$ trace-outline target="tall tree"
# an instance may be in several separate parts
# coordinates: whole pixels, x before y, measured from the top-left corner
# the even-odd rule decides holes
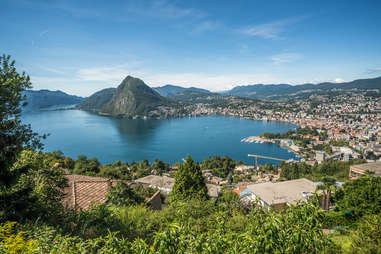
[[[176,201],[196,198],[201,199],[207,199],[207,188],[199,164],[193,161],[190,155],[188,155],[184,164],[181,164],[177,172],[176,171],[175,181],[174,185],[170,194],[170,202]]]
[[[24,73],[20,74],[16,71],[15,62],[14,60],[11,61],[10,56],[2,55],[0,58],[0,185],[4,186],[8,186],[19,172],[9,170],[12,165],[15,161],[18,155],[25,147],[34,148],[42,148],[39,135],[33,132],[30,125],[23,125],[20,120],[21,108],[27,104],[23,101],[25,98],[22,93],[25,89],[29,89],[32,87],[29,76]]]
[[[33,149],[41,149],[43,146],[40,140],[42,137],[32,131],[31,126],[22,124],[20,119],[21,109],[25,105],[24,101],[23,91],[32,87],[29,76],[24,73],[20,74],[16,71],[15,61],[11,61],[10,56],[1,55],[0,60],[0,220],[15,220],[41,216],[55,218],[51,215],[56,213],[56,208],[61,208],[60,200],[62,197],[60,190],[66,186],[66,180],[60,171],[47,170],[47,165],[44,164],[44,160],[41,154],[33,151]],[[20,153],[25,149],[31,149],[30,152]]]

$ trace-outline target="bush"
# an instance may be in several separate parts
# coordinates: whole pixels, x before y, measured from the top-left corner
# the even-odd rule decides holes
[[[22,232],[15,233],[14,231],[14,227],[16,223],[17,222],[9,222],[9,221],[2,224],[0,224],[0,253],[18,254],[21,253],[37,253],[37,242],[33,240],[26,240],[24,237]]]

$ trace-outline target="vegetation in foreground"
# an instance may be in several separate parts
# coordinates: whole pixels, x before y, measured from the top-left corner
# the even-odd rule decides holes
[[[63,196],[61,191],[67,184],[62,170],[58,168],[50,169],[55,156],[34,151],[42,148],[40,137],[31,130],[30,126],[22,125],[19,119],[22,101],[21,91],[31,87],[29,79],[26,75],[17,73],[13,63],[8,56],[1,56],[0,61],[0,140],[1,144],[0,157],[0,253],[338,253],[342,252],[357,253],[380,253],[381,247],[381,194],[381,178],[366,176],[345,184],[341,190],[335,192],[332,198],[337,204],[334,210],[327,212],[320,210],[316,199],[312,199],[310,203],[301,203],[281,212],[271,210],[266,211],[254,205],[250,211],[243,208],[237,195],[227,190],[216,200],[210,199],[207,195],[199,164],[188,157],[186,162],[180,166],[175,178],[175,187],[170,197],[169,207],[161,211],[152,211],[142,203],[143,194],[126,186],[118,185],[110,192],[108,204],[95,205],[87,211],[77,211],[64,208],[60,202]],[[334,229],[334,234],[324,234],[322,229]],[[96,162],[85,160],[85,164],[92,168]]]

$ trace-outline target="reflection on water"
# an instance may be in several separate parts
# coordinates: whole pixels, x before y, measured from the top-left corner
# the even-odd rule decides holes
[[[153,137],[156,133],[155,129],[159,128],[163,121],[164,120],[152,120],[134,119],[136,120],[130,119],[119,119],[109,118],[111,123],[115,126],[118,131],[120,135],[121,139],[125,139],[126,141],[136,143],[134,144],[148,142],[153,139]]]
[[[257,135],[264,131],[273,132],[284,132],[296,126],[286,123],[257,121],[228,117],[215,116],[207,117],[169,119],[158,120],[154,119],[145,120],[119,119],[101,116],[80,110],[62,110],[56,111],[33,112],[23,115],[22,122],[31,124],[33,129],[38,132],[51,134],[44,142],[46,151],[61,150],[68,156],[75,158],[83,153],[89,157],[97,157],[103,163],[110,163],[117,160],[131,162],[132,160],[139,161],[145,159],[152,161],[159,158],[166,162],[173,163],[191,154],[193,158],[199,161],[209,156],[220,155],[227,155],[236,160],[242,160],[248,163],[254,163],[246,155],[252,153],[287,159],[296,157],[294,155],[274,144],[256,144],[240,143],[241,139],[250,136]]]

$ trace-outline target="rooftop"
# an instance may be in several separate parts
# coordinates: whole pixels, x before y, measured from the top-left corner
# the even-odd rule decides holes
[[[135,182],[148,185],[151,187],[160,189],[164,192],[168,193],[171,191],[174,184],[174,178],[164,176],[150,175],[135,180]],[[220,192],[221,187],[213,184],[206,184],[208,191],[208,195],[211,197],[217,197],[219,192]]]
[[[357,169],[363,171],[369,171],[374,172],[376,176],[381,176],[381,162],[373,162],[369,163],[366,163],[354,165],[351,166],[351,169]]]
[[[110,186],[116,183],[116,182],[106,178],[99,177],[95,177],[71,174],[66,174],[66,178],[68,179],[68,187],[64,188],[64,192],[66,195],[63,201],[63,204],[68,207],[78,209],[88,209],[92,203],[105,203],[107,200],[106,196],[109,190]]]
[[[165,176],[149,175],[135,180],[135,182],[148,185],[150,187],[157,188],[164,191],[165,192],[169,193],[172,188],[174,184],[174,178],[169,177]]]
[[[255,194],[259,198],[265,202],[269,205],[285,203],[291,204],[295,204],[301,200],[306,200],[306,193],[312,193],[316,191],[317,184],[305,178],[293,180],[287,181],[274,183],[270,182],[255,184],[248,185],[247,188]]]

